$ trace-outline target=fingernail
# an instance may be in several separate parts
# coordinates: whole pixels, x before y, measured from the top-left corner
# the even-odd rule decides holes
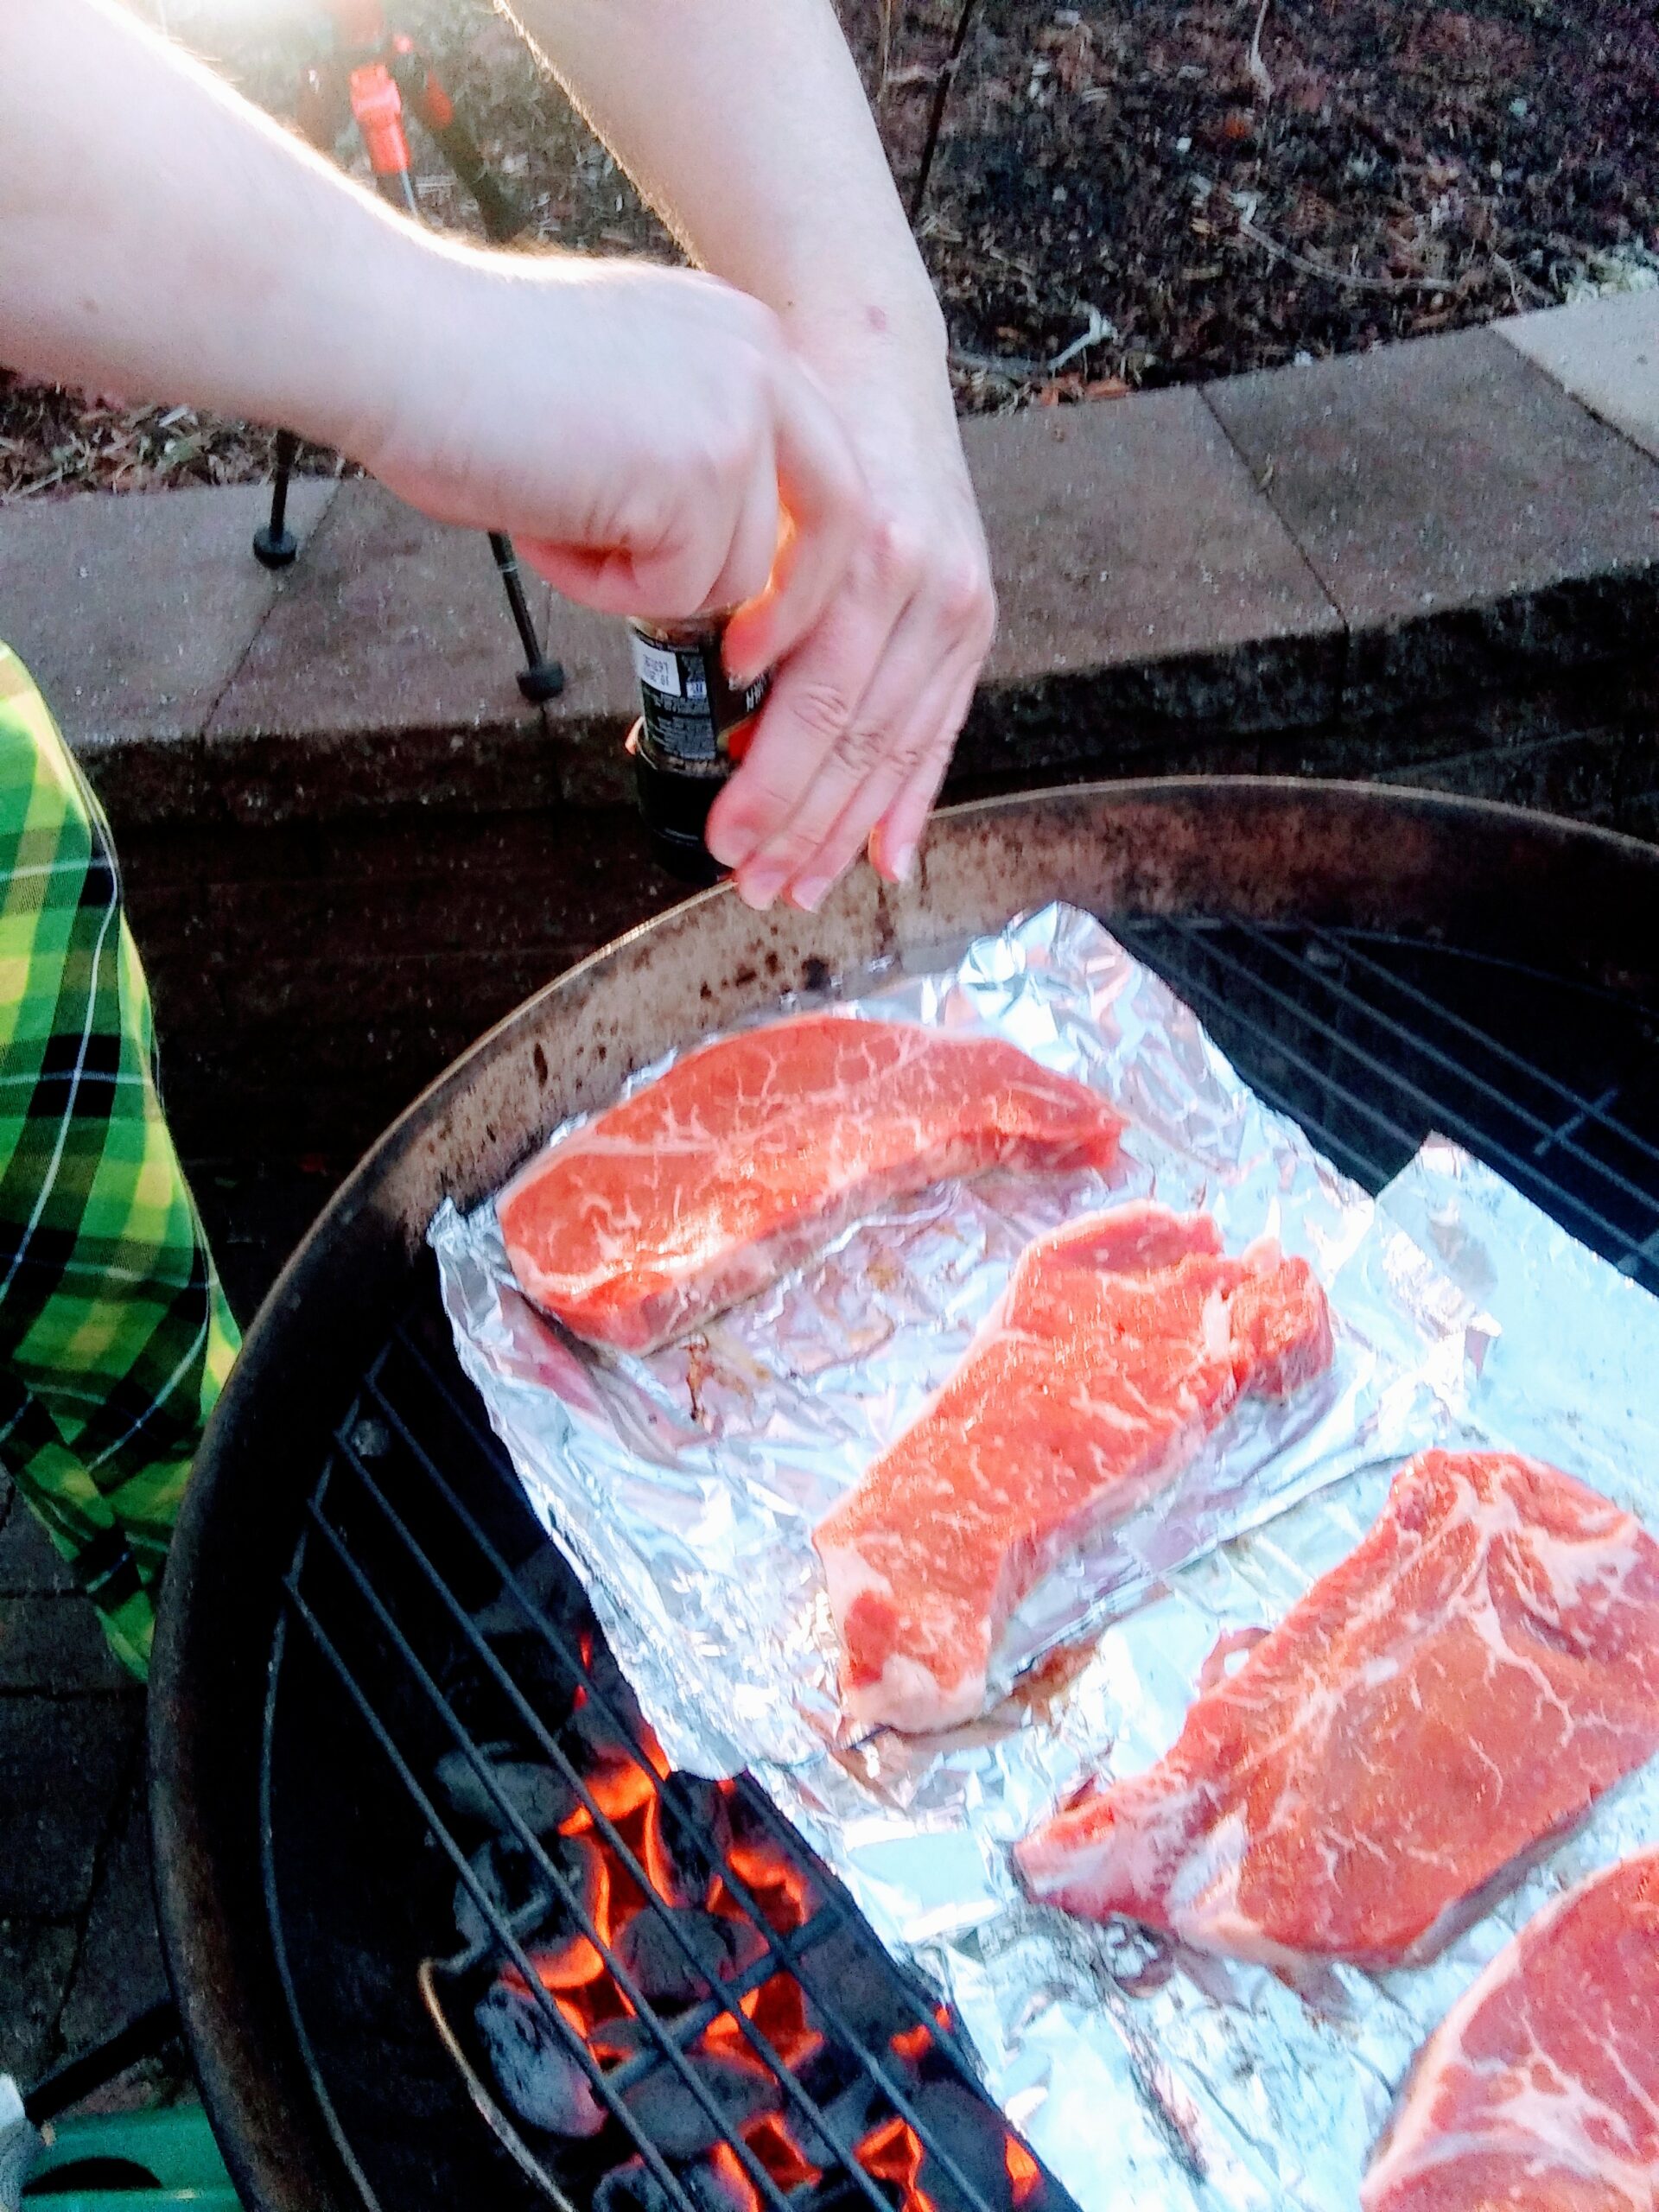
[[[753,849],[753,839],[740,827],[722,823],[711,826],[706,833],[705,842],[709,854],[720,865],[729,869],[738,869],[749,857]]]
[[[917,847],[912,842],[899,847],[892,857],[893,880],[895,885],[902,885],[909,880],[914,866]]]
[[[738,893],[744,902],[757,911],[765,911],[774,902],[782,887],[783,878],[776,869],[757,870],[747,879],[740,874],[737,880]]]
[[[820,879],[809,879],[791,887],[788,894],[790,903],[798,909],[809,913],[816,912],[830,887],[829,881]]]

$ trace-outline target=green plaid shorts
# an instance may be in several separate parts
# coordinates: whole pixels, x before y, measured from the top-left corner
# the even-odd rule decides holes
[[[114,1649],[137,1674],[146,1672],[154,1625],[154,1600],[192,1458],[239,1344],[164,1117],[157,1089],[152,1012],[144,976],[124,916],[116,862],[104,815],[20,661],[0,644],[0,1464],[38,1515],[100,1613]]]

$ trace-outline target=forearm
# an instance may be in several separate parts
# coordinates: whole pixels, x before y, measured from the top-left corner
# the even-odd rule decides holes
[[[697,262],[769,304],[814,360],[887,363],[947,400],[943,322],[887,165],[873,119],[829,0],[511,0],[515,10],[590,121]]]
[[[109,0],[6,0],[0,10],[0,360],[40,377],[111,386],[145,398],[182,400],[289,427],[362,455],[373,448],[407,339],[414,289],[405,264],[419,250],[404,225]]]

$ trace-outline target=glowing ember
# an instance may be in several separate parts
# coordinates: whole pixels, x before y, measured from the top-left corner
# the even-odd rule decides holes
[[[793,1977],[779,1974],[772,1977],[741,1999],[738,2009],[771,2044],[783,2063],[797,2072],[823,2049],[823,2037],[806,2024],[804,1993]],[[735,2056],[753,2056],[752,2049],[736,2019],[728,2012],[719,2016],[709,2024],[703,2039],[709,2047]]]
[[[670,1765],[655,1738],[630,1715],[637,1752],[605,1711],[611,1693],[576,1690],[574,1710],[586,1709],[584,1780],[591,1802],[567,1814],[546,1847],[569,1885],[581,1926],[556,1917],[526,1952],[531,1971],[601,2074],[614,2075],[628,2119],[676,2166],[690,2160],[695,2199],[709,2212],[760,2212],[780,2196],[803,2206],[847,2204],[845,2181],[817,2133],[779,2096],[772,2066],[749,2043],[753,2034],[823,2111],[825,2128],[842,2141],[863,2130],[849,2154],[897,2212],[940,2212],[931,2185],[955,2202],[948,2175],[930,2167],[923,2140],[938,2128],[1001,2212],[1039,2212],[1047,2191],[1036,2160],[990,2111],[978,2108],[982,2134],[960,2112],[971,2093],[950,2081],[948,2007],[911,2024],[880,1988],[881,1962],[842,1933],[815,1947],[825,2004],[839,1999],[849,2021],[907,2082],[917,2127],[899,2116],[872,2124],[883,2105],[849,2056],[830,2050],[804,1983],[765,1961],[764,1932],[795,1938],[829,1901],[811,1873],[746,1809],[736,1783],[680,1778],[664,1796]],[[531,2125],[574,2139],[598,2136],[609,2124],[576,2063],[522,2009],[532,1991],[518,1968],[501,1965],[477,2014],[508,2103]],[[670,2022],[680,2018],[685,2056],[696,2065],[728,2133],[723,2142],[686,2088],[649,2062],[657,2037],[643,2010]],[[659,2212],[658,2199],[631,2180],[609,2200],[608,2212]],[[732,1981],[758,1970],[766,1977],[738,1995]],[[596,1640],[582,1634],[582,1662],[593,1666]],[[613,2176],[632,2175],[639,2161],[623,2161]]]
[[[760,2212],[760,2196],[732,2148],[724,2143],[717,2145],[709,2155],[709,2165],[722,2184],[728,2202],[742,2212]],[[780,2186],[786,2187],[791,2184],[780,2183]]]
[[[795,1933],[810,1916],[815,1903],[810,1880],[803,1871],[794,1866],[773,1842],[734,1842],[727,1855],[732,1870],[753,1897],[758,1908],[776,1933]]]
[[[602,1959],[594,1944],[585,1936],[577,1935],[555,1946],[533,1949],[527,1955],[541,1986],[550,1993],[580,1988],[596,1980],[606,1971]]]
[[[1040,2178],[1039,2170],[1031,2154],[1017,2139],[1011,2134],[1005,2139],[1005,2164],[1011,2187],[1014,2206],[1018,2209],[1026,2205],[1037,2190]]]
[[[776,2115],[766,2115],[745,2132],[745,2141],[779,2189],[785,2194],[798,2187],[809,2185],[819,2180],[822,2170],[808,2161],[782,2119]]]
[[[871,2133],[857,2145],[854,2155],[872,2177],[898,2184],[903,2191],[901,2212],[935,2212],[931,2201],[918,2184],[925,2154],[920,2139],[905,2120],[896,2117]]]
[[[657,1786],[655,1777],[645,1768],[633,1764],[601,1770],[585,1777],[588,1792],[601,1813],[618,1826],[654,1796]],[[593,1817],[583,1805],[561,1826],[560,1833],[570,1835],[593,1827]]]

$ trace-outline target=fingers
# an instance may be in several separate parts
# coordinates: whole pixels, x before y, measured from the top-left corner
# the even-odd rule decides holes
[[[942,723],[951,734],[943,748],[924,754],[871,834],[868,849],[871,864],[884,879],[896,884],[906,880],[924,830],[949,766],[952,749],[972,700],[979,671],[976,665],[960,682],[946,707]]]
[[[742,894],[753,905],[767,905],[789,880],[796,854],[782,836],[827,760],[837,781],[847,779],[835,812],[844,804],[845,793],[876,764],[868,735],[851,727],[893,631],[893,610],[867,593],[849,592],[828,610],[816,632],[779,667],[744,761],[711,810],[706,834],[709,850],[721,864],[738,871]]]
[[[995,607],[977,543],[930,562],[889,527],[855,572],[858,580],[779,671],[748,757],[711,812],[708,831],[710,852],[736,873],[739,892],[752,906],[765,906],[782,893],[798,906],[813,907],[896,806],[901,809],[877,847],[894,864],[909,857],[943,775],[991,634]]]
[[[764,590],[741,608],[727,631],[726,663],[733,680],[741,685],[781,661],[809,634],[845,575],[852,552],[868,529],[868,501],[861,472],[831,406],[808,372],[791,364],[776,379],[775,480],[789,527],[767,551],[777,555]]]
[[[634,555],[626,550],[595,551],[581,546],[569,546],[520,535],[513,542],[522,560],[567,599],[603,613],[620,615],[637,611],[641,602]]]
[[[879,669],[840,741],[830,753],[785,825],[739,870],[739,892],[757,903],[782,890],[798,907],[814,909],[837,876],[854,861],[887,808],[923,759],[947,760],[955,730],[944,727],[944,714],[972,658],[960,645],[940,663],[935,611],[926,596],[918,594],[896,626]]]
[[[756,454],[725,534],[724,557],[718,574],[678,611],[664,601],[649,601],[666,613],[696,613],[705,609],[725,610],[740,605],[765,592],[774,573],[781,537],[785,535],[772,442],[768,436]],[[696,588],[695,580],[687,575],[683,588],[687,594]],[[641,579],[642,588],[654,580],[648,576]]]
[[[977,666],[970,656],[961,652],[942,667],[918,699],[908,723],[902,726],[876,772],[856,790],[826,836],[791,879],[786,892],[791,905],[813,912],[836,879],[852,864],[899,796],[917,779],[925,779],[922,819],[945,773]],[[913,836],[902,856],[904,865],[889,873],[889,880],[899,880],[907,871],[915,842]]]

